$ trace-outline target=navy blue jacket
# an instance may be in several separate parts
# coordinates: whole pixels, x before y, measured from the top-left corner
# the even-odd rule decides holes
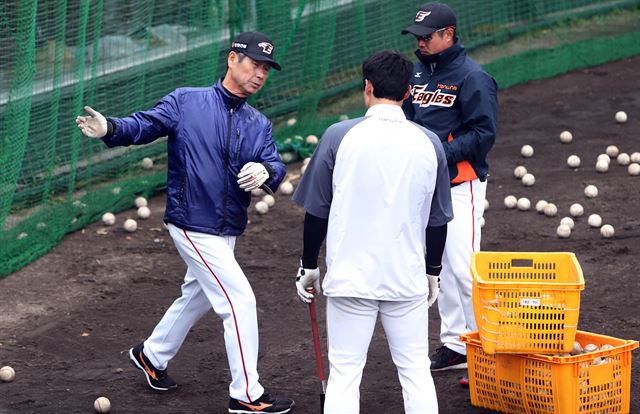
[[[217,235],[239,235],[244,231],[247,221],[247,208],[250,204],[251,194],[239,188],[236,175],[246,162],[262,162],[271,175],[266,183],[274,192],[284,177],[286,171],[271,136],[272,124],[264,115],[244,101],[227,93],[219,80],[215,86],[203,88],[180,88],[163,98],[150,110],[135,113],[125,118],[109,118],[114,128],[113,134],[102,139],[109,147],[146,144],[164,136],[168,137],[167,203],[164,220],[183,229]]]
[[[495,142],[497,129],[498,111],[497,85],[494,79],[469,57],[461,43],[457,41],[452,47],[433,57],[434,65],[417,50],[415,55],[420,59],[414,65],[414,73],[411,79],[411,95],[402,105],[407,118],[427,128],[437,134],[443,144],[449,167],[452,184],[470,180],[477,177],[484,181],[488,174],[488,164],[485,158]]]

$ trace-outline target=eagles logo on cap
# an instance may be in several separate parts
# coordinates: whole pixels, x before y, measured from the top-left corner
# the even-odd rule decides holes
[[[424,18],[430,15],[432,13],[429,11],[423,11],[421,10],[417,12],[415,20],[416,22],[420,22],[424,20]]]
[[[413,24],[405,28],[401,33],[406,34],[410,33],[416,36],[421,37],[426,36],[438,30],[448,27],[456,27],[456,17],[452,9],[446,4],[437,2],[433,2],[422,5],[417,12]]]
[[[263,52],[270,55],[272,53],[273,49],[273,45],[267,42],[262,42],[257,44],[262,48]]]
[[[270,66],[277,70],[281,70],[281,66],[273,59],[274,51],[274,47],[272,42],[265,34],[258,32],[242,32],[233,41],[231,45],[230,51],[241,53],[251,58],[256,61],[268,62]]]

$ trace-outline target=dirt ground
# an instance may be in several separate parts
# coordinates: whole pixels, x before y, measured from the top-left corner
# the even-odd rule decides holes
[[[159,394],[149,391],[140,372],[130,367],[127,352],[131,346],[146,338],[171,302],[178,296],[185,268],[161,222],[164,205],[164,194],[150,200],[152,218],[139,222],[139,231],[129,235],[119,226],[134,210],[117,214],[118,225],[105,229],[99,222],[68,236],[47,255],[0,282],[0,365],[13,365],[17,374],[15,382],[0,383],[0,413],[91,413],[94,399],[104,394],[112,401],[112,413],[226,413],[229,375],[224,348],[221,322],[212,311],[195,326],[168,370],[181,386],[173,393]],[[580,329],[625,339],[640,339],[640,305],[638,259],[640,252],[640,177],[632,177],[613,160],[609,172],[601,175],[594,170],[596,156],[612,143],[628,154],[640,150],[640,57],[514,87],[500,93],[500,132],[490,157],[491,173],[488,190],[490,209],[486,212],[481,249],[499,251],[574,251],[584,271],[586,287],[581,296]],[[252,283],[258,302],[261,349],[259,367],[262,383],[275,393],[285,394],[297,401],[296,413],[319,413],[319,396],[307,308],[297,301],[293,281],[301,248],[302,211],[285,196],[278,196],[276,205],[266,216],[258,216],[251,210],[249,227],[237,245],[237,258]],[[403,412],[401,391],[382,330],[378,328],[373,339],[361,388],[361,413],[383,414]],[[441,414],[489,413],[471,406],[469,392],[456,382],[462,370],[435,374]],[[508,194],[556,202],[560,210],[557,218],[505,209],[503,200]],[[574,201],[583,204],[586,214],[578,219],[570,239],[560,239],[555,234],[556,227]],[[605,239],[587,225],[586,216],[596,212],[616,228],[615,238]],[[633,352],[631,413],[639,413],[640,352]],[[524,187],[513,175],[514,166],[522,164],[537,177],[534,187]],[[431,348],[438,346],[439,318],[435,307],[430,316]],[[565,166],[568,155],[579,154],[584,166],[574,170]],[[587,184],[595,184],[601,192],[596,199],[587,199],[582,192]],[[560,144],[558,134],[568,128],[575,138],[571,145]],[[535,150],[534,158],[520,158],[520,146],[531,143]],[[614,112],[625,109],[630,122],[616,125]],[[321,329],[324,333],[324,299],[318,301]],[[299,165],[292,165],[289,172],[296,173]]]

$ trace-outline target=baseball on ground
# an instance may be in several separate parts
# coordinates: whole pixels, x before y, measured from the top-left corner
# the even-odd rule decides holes
[[[97,398],[94,403],[94,408],[96,412],[101,413],[106,413],[110,411],[111,405],[109,399],[103,396],[98,398]]]
[[[535,182],[535,178],[533,174],[529,173],[526,173],[522,178],[522,183],[523,185],[528,187],[533,186]]]
[[[624,166],[629,165],[630,161],[630,156],[626,153],[619,153],[617,157],[617,163],[622,166]]]
[[[292,194],[294,189],[293,184],[289,181],[285,181],[280,184],[279,189],[280,193],[284,195],[288,195]]]
[[[141,196],[139,197],[137,197],[134,202],[136,207],[138,208],[149,205],[147,199]]]
[[[589,226],[596,228],[601,226],[602,224],[602,219],[600,215],[596,214],[591,214],[588,218],[588,222]]]
[[[565,224],[560,224],[557,228],[556,232],[559,237],[562,238],[568,238],[571,234],[571,228]]]
[[[485,211],[489,210],[490,206],[490,204],[488,200],[489,199],[485,199],[484,204],[484,211]]]
[[[259,214],[263,215],[267,213],[269,209],[269,205],[264,201],[258,201],[255,205],[255,209]]]
[[[597,161],[604,160],[609,164],[611,159],[610,156],[605,153],[601,153],[603,154],[599,154],[597,158]]]
[[[10,366],[3,366],[0,370],[0,380],[4,382],[10,382],[14,380],[15,378],[15,370]]]
[[[579,203],[575,203],[570,206],[570,215],[574,217],[579,217],[583,215],[584,213],[584,209]]]
[[[576,168],[580,166],[581,162],[580,158],[576,155],[570,155],[567,160],[567,165],[571,168]]]
[[[261,196],[265,194],[264,192],[261,188],[258,188],[251,190],[251,195],[254,196]]]
[[[612,158],[617,157],[619,150],[616,146],[612,145],[608,145],[610,146],[607,146],[606,151],[605,151],[608,156]]]
[[[543,210],[545,215],[549,217],[553,217],[556,216],[557,212],[557,208],[555,204],[551,203],[547,203]]]
[[[300,174],[303,176],[306,171],[307,165],[309,164],[303,164],[300,168]]]
[[[484,217],[481,217],[480,220],[480,225],[482,229],[485,225],[485,221]]]
[[[285,153],[281,153],[280,156],[283,162],[286,163],[291,163],[296,157],[294,153],[290,152],[283,152]]]
[[[151,213],[150,209],[146,206],[141,206],[143,207],[138,208],[137,212],[137,216],[141,219],[146,219],[150,217]]]
[[[600,228],[600,232],[603,237],[606,238],[614,237],[615,231],[612,225],[606,224]]]
[[[561,142],[565,144],[571,143],[573,138],[571,132],[567,131],[562,131],[564,132],[561,132],[559,137]]]
[[[115,215],[109,212],[102,214],[102,221],[104,225],[109,226],[113,225],[115,223],[116,219]]]
[[[626,123],[628,118],[626,112],[622,111],[618,111],[617,113],[616,111],[615,118],[616,122],[621,123]]]
[[[526,167],[519,165],[514,170],[514,176],[519,179],[521,179],[526,173],[527,175],[527,171]]]
[[[141,164],[142,168],[147,169],[151,169],[153,166],[153,160],[150,158],[146,157],[142,159]]]
[[[633,152],[630,156],[630,161],[633,163],[640,163],[640,152]]]
[[[317,145],[318,141],[318,137],[315,135],[308,135],[306,138],[306,143],[309,144],[313,145]]]
[[[270,207],[272,207],[275,203],[275,199],[272,195],[268,194],[261,199]]]
[[[545,213],[544,212],[544,210],[545,206],[549,203],[545,200],[540,200],[536,203],[535,207],[536,211],[541,214]]]
[[[515,208],[517,204],[517,199],[516,197],[512,195],[508,195],[504,200],[504,204],[506,208],[511,209]]]
[[[123,228],[128,232],[135,232],[137,229],[137,222],[133,219],[127,219],[123,224]]]
[[[596,166],[595,167],[597,172],[603,173],[608,171],[609,165],[609,161],[608,161],[604,159],[600,159],[596,162]]]
[[[531,204],[529,199],[524,197],[523,197],[517,200],[517,208],[522,211],[526,211],[530,209]]]
[[[573,229],[575,225],[574,220],[570,217],[564,217],[563,219],[562,217],[560,224],[566,225],[571,229]]]
[[[288,126],[293,126],[297,123],[297,119],[295,118],[291,118],[289,119],[288,119],[286,123],[287,123]]]
[[[584,192],[585,196],[586,196],[589,198],[593,198],[597,197],[598,193],[598,190],[596,186],[592,185],[589,185],[585,187]]]
[[[532,146],[530,145],[525,145],[521,147],[521,155],[526,158],[529,158],[533,156],[534,152],[534,150]]]
[[[636,163],[633,163],[628,166],[628,174],[632,176],[636,176],[640,175],[640,164]]]

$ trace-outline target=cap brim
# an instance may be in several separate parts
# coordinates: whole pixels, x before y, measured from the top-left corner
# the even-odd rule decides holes
[[[410,34],[408,33],[418,36],[425,36],[430,34],[436,31],[437,29],[435,28],[427,27],[420,25],[414,24],[410,26],[409,26],[403,30],[402,30],[401,34]]]
[[[281,70],[281,66],[271,58],[266,58],[265,56],[253,54],[254,53],[240,52],[242,53],[257,61],[267,62],[271,65],[270,66],[279,71]]]

